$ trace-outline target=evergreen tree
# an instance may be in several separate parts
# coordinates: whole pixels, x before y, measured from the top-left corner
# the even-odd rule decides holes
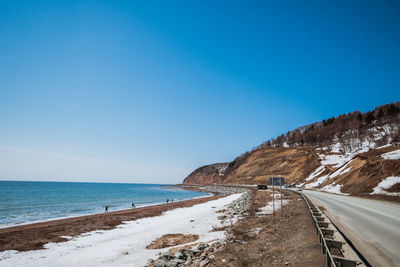
[[[366,122],[369,123],[370,123],[375,120],[375,117],[372,112],[368,112],[366,118]]]

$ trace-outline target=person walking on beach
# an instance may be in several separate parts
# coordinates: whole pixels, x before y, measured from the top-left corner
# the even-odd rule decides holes
[[[135,205],[132,201],[132,209],[136,208],[135,207]]]
[[[171,198],[171,202],[174,202],[174,200],[175,199]]]
[[[169,199],[167,199],[166,202],[169,203]]]
[[[105,206],[105,212],[108,213],[108,206]]]

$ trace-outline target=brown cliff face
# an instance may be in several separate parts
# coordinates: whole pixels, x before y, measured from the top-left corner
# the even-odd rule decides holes
[[[184,179],[183,184],[204,184],[223,183],[224,172],[228,166],[229,163],[217,163],[215,164],[207,165],[199,168],[195,170],[189,175]]]
[[[275,147],[258,149],[245,156],[246,158],[237,166],[231,163],[226,172],[227,176],[224,180],[225,183],[256,184],[259,183],[268,183],[270,176],[284,176],[287,183],[294,183],[299,181],[303,178],[308,176],[319,165],[319,158],[313,149],[306,147],[289,148]]]
[[[335,158],[340,157],[346,157],[342,154],[319,150],[309,147],[284,148],[280,147],[274,147],[259,149],[247,153],[237,158],[231,163],[214,164],[205,166],[197,169],[183,181],[187,184],[263,184],[268,183],[271,176],[280,176],[285,177],[285,182],[308,188],[318,188],[322,190],[338,193],[345,193],[354,195],[375,196],[371,194],[381,181],[391,176],[400,177],[400,159],[386,159],[382,157],[383,154],[399,150],[399,146],[394,145],[378,149],[371,149],[367,152],[356,154],[347,158],[339,163],[326,161],[326,156]],[[390,193],[400,192],[400,184],[396,184],[391,187],[385,189],[384,197],[393,200],[400,200],[400,194],[396,196]]]
[[[197,169],[190,174],[183,182],[185,184],[205,184],[220,183],[247,184],[268,183],[270,176],[284,176],[288,183],[294,183],[306,177],[320,165],[318,156],[313,149],[305,147],[289,148],[274,147],[270,148],[259,149],[241,156],[230,163],[219,163],[205,166]]]

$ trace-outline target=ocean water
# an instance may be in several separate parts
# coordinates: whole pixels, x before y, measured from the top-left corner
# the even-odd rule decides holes
[[[0,227],[6,227],[16,225],[67,217],[99,213],[104,212],[105,206],[109,205],[109,211],[114,211],[126,209],[130,209],[133,201],[137,207],[154,204],[163,203],[172,198],[176,201],[190,199],[208,195],[207,193],[192,191],[187,191],[165,185],[149,184],[128,184],[106,183],[85,183],[63,182],[35,182],[13,181],[0,181]]]

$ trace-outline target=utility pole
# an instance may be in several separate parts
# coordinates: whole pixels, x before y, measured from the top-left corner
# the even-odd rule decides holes
[[[275,217],[275,202],[274,199],[275,201],[274,192],[274,179],[272,179],[273,193],[273,214]]]
[[[282,217],[284,215],[282,201],[283,203],[282,198],[282,178],[280,178],[280,195],[281,207]]]

